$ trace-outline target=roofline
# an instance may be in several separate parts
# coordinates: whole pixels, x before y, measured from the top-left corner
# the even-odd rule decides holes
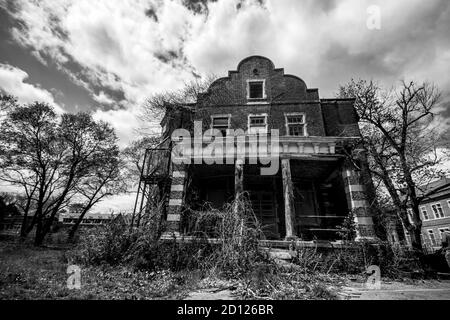
[[[275,65],[274,65],[273,61],[266,57],[259,55],[251,55],[253,56],[249,56],[243,59],[239,62],[237,66],[237,70],[239,70],[240,67],[244,62],[253,58],[260,58],[268,60],[272,65],[273,69],[275,69]]]
[[[320,99],[321,103],[322,101],[326,102],[341,101],[354,101],[357,99],[355,98],[322,98]]]

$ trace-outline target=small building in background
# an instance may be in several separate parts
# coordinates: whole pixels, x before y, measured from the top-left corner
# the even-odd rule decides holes
[[[76,204],[74,204],[65,209],[61,210],[58,215],[58,222],[60,226],[69,226],[74,225],[80,216],[82,212],[82,208]],[[91,213],[87,212],[84,216],[80,226],[94,226],[104,224],[110,221],[117,214],[111,213],[110,214],[104,213],[94,213],[96,212]]]
[[[450,231],[450,177],[444,177],[428,184],[418,187],[417,193],[419,197],[425,197],[421,202],[419,207],[420,215],[422,222],[422,245],[431,252],[441,247],[441,236],[444,231]],[[410,237],[408,232],[405,228],[405,235],[410,244]],[[408,209],[409,220],[412,220],[412,210]]]

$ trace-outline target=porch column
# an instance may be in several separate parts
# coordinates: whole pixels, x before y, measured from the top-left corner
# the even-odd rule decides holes
[[[285,212],[286,240],[296,238],[295,229],[295,223],[293,198],[293,187],[292,183],[290,163],[290,159],[282,159],[281,161],[282,173],[284,202]]]
[[[242,159],[236,159],[235,164],[235,199],[241,198],[240,197],[243,191],[243,174],[244,160]]]
[[[356,240],[368,239],[369,240],[375,238],[375,233],[373,221],[369,203],[367,199],[366,188],[361,182],[360,174],[355,170],[351,164],[347,163],[343,168],[342,176],[343,176],[344,183],[347,201],[349,209],[353,212],[356,226]]]
[[[167,224],[166,233],[169,233],[171,235],[179,236],[181,229],[181,211],[183,203],[184,194],[185,188],[185,184],[187,173],[187,169],[186,165],[182,164],[173,164],[172,177],[167,218]]]

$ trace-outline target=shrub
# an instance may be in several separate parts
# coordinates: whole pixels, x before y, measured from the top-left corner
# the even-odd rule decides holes
[[[194,221],[195,236],[187,241],[168,240],[159,238],[160,231],[155,229],[154,225],[150,223],[144,223],[138,228],[131,228],[120,215],[105,225],[86,231],[73,253],[73,259],[85,264],[114,264],[127,263],[139,269],[152,270],[161,270],[168,269],[174,271],[199,269],[206,273],[218,272],[228,277],[234,277],[252,270],[252,265],[259,261],[269,261],[266,255],[258,251],[258,241],[262,235],[260,227],[248,201],[242,199],[226,205],[222,210],[211,210],[207,212],[198,212]],[[203,231],[205,225],[211,226],[211,221],[217,234],[218,243],[212,243],[207,240]]]

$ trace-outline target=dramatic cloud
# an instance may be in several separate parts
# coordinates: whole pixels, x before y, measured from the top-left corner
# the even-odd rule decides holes
[[[95,118],[110,122],[117,131],[122,147],[137,136],[135,128],[145,126],[158,131],[158,118],[152,123],[142,123],[139,118],[140,108],[146,98],[155,93],[181,88],[187,81],[212,74],[223,76],[246,56],[257,54],[271,58],[277,67],[284,67],[286,72],[302,77],[309,87],[319,87],[321,97],[333,97],[339,85],[355,77],[374,79],[387,88],[397,84],[401,80],[434,81],[443,91],[442,117],[450,118],[450,2],[446,0],[320,0],[221,0],[215,1],[111,0],[18,0],[14,1],[0,0],[0,8],[6,12],[11,25],[5,26],[15,44],[28,53],[38,65],[54,69],[81,88],[85,99],[71,99],[64,107],[70,111],[78,109],[78,104],[93,112]],[[7,64],[0,64],[0,88],[18,96],[24,102],[39,100],[55,104],[54,97],[60,98],[52,88],[41,88],[37,83],[26,83],[28,72],[36,79],[46,76],[20,65],[18,69],[9,59]],[[373,12],[367,9],[374,5],[380,11],[380,29],[369,29],[366,22]],[[443,128],[449,123],[439,120]],[[2,56],[0,51],[0,62],[6,63]],[[127,206],[130,201],[123,198]]]
[[[27,83],[24,81],[28,78],[28,74],[24,71],[18,68],[8,65],[0,63],[0,92],[2,91],[6,93],[11,94],[18,98],[19,103],[32,103],[36,101],[45,102],[54,107],[57,112],[62,113],[63,111],[60,106],[55,103],[52,93],[38,86]]]
[[[134,136],[131,126],[138,124],[137,115],[144,99],[154,93],[182,87],[185,82],[199,76],[210,74],[225,75],[227,70],[234,69],[239,61],[248,55],[259,54],[271,58],[278,67],[284,67],[287,72],[303,77],[309,87],[318,87],[322,97],[333,97],[339,84],[358,77],[373,78],[388,88],[402,79],[427,80],[435,81],[444,92],[444,100],[449,101],[450,71],[450,3],[445,0],[424,1],[418,0],[377,0],[371,1],[349,0],[336,1],[290,0],[265,1],[249,0],[224,0],[207,2],[127,0],[123,1],[79,0],[39,1],[20,0],[3,4],[17,24],[10,29],[14,39],[42,63],[54,63],[75,82],[86,89],[101,108],[94,111],[98,117],[112,122],[125,142]],[[370,13],[366,10],[373,5],[378,6],[380,14],[380,30],[370,30],[366,23]]]

